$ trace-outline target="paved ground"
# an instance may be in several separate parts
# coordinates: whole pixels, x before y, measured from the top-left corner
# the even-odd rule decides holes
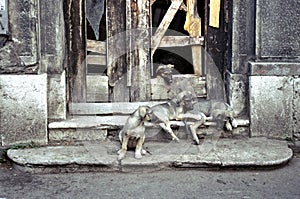
[[[293,199],[300,198],[300,158],[293,158],[285,167],[269,170],[201,170],[195,169],[160,171],[141,173],[100,172],[52,174],[33,174],[23,173],[7,167],[0,167],[0,198],[65,198],[99,198],[103,199],[144,198],[181,198],[224,199],[228,198],[279,199]]]

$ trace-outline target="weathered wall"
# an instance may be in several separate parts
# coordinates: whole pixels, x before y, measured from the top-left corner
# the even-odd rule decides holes
[[[300,25],[299,27],[300,16],[299,12],[300,2],[299,0],[257,0],[257,5],[256,36],[256,40],[257,44],[256,46],[257,54],[261,59],[266,58],[266,59],[273,58],[284,58],[292,60],[299,60],[300,56]]]
[[[40,22],[39,26],[40,28],[40,62],[39,66],[40,68],[39,73],[48,73],[48,82],[47,86],[48,94],[48,120],[61,120],[66,118],[66,88],[67,90],[66,81],[66,74],[64,65],[65,47],[65,33],[64,12],[63,5],[64,1],[60,0],[53,0],[51,1],[40,1],[40,14],[39,12]]]
[[[4,146],[13,144],[33,142],[43,144],[47,143],[47,74],[41,75],[0,75],[0,145]]]
[[[25,65],[36,65],[38,61],[38,18],[39,20],[38,11],[38,0],[25,0],[27,1],[19,0],[9,0],[9,31],[11,34],[14,45],[17,55],[21,57],[22,60]]]
[[[298,138],[299,140],[300,136],[300,78],[295,78],[294,85],[294,92],[293,101],[293,105],[294,113],[293,111],[294,125],[294,136]]]
[[[4,34],[0,36],[0,74],[38,74],[38,31],[38,5],[37,0],[30,0],[26,1],[16,0],[12,0],[4,7],[8,13],[8,30],[6,30]],[[5,21],[1,20],[1,23],[7,22],[7,20]],[[1,14],[3,15],[4,10]]]
[[[300,64],[300,41],[299,39],[300,29],[298,25],[300,18],[299,12],[300,2],[296,0],[287,1],[277,0],[245,0],[237,1],[233,0],[232,44],[232,63],[229,77],[230,81],[229,98],[234,108],[241,111],[243,104],[249,113],[251,124],[250,130],[252,136],[261,136],[281,138],[291,137],[299,131],[299,86]]]
[[[281,138],[292,137],[299,130],[297,114],[297,102],[299,102],[299,96],[296,95],[297,89],[295,86],[300,79],[296,78],[300,75],[300,38],[299,40],[300,29],[299,25],[300,17],[299,12],[300,2],[296,0],[285,1],[279,0],[265,0],[267,1],[258,0],[256,7],[256,61],[250,63],[250,98],[251,120],[251,131],[253,136],[259,135],[271,137],[277,137]],[[261,123],[261,119],[264,119],[264,124]]]
[[[293,118],[294,100],[293,96],[294,90],[294,78],[290,77],[264,76],[252,76],[249,83],[250,87],[250,106],[251,128],[251,136],[262,136],[284,138],[288,137],[292,137],[293,133],[293,127],[294,123]]]
[[[231,41],[229,47],[230,48],[231,60],[227,73],[228,93],[228,99],[231,105],[235,111],[235,114],[243,117],[248,116],[249,112],[248,85],[248,71],[249,73],[248,61],[253,59],[255,55],[255,0],[233,0],[232,9],[230,9],[230,15],[232,18],[232,22],[229,28],[231,31]]]
[[[47,120],[61,120],[66,118],[66,77],[64,65],[65,43],[63,1],[59,0],[50,1],[30,0],[10,0],[8,5],[9,11],[9,37],[3,35],[0,39],[0,126],[0,145],[10,145],[20,143],[24,143],[35,142],[43,144],[47,143]]]

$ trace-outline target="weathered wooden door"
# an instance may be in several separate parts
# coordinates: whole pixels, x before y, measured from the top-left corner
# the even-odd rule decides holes
[[[186,6],[183,0],[175,0],[171,2],[158,0],[156,1],[137,0],[139,1],[125,0],[127,1],[118,0],[116,1],[107,1],[105,19],[100,23],[106,23],[106,27],[100,24],[100,33],[105,27],[106,37],[106,41],[94,41],[90,39],[88,34],[87,47],[87,64],[88,68],[87,83],[87,101],[139,101],[162,100],[172,97],[172,95],[162,81],[155,78],[155,63],[153,62],[157,49],[163,49],[171,52],[175,49],[188,49],[192,55],[193,74],[186,74],[174,75],[174,82],[186,80],[194,87],[198,96],[205,96],[205,81],[203,70],[201,52],[201,46],[204,42],[201,33],[201,20],[195,8],[197,5],[195,1],[187,1],[188,5]],[[172,35],[165,35],[174,19],[176,20],[187,21],[180,27],[188,30],[190,34]],[[95,36],[99,34],[92,24],[93,20],[89,18],[89,10],[96,10],[90,8],[91,4],[87,2],[87,20],[88,30],[93,29]],[[106,65],[107,70],[102,70],[102,74],[98,75],[88,73],[97,67]],[[179,16],[175,17],[179,10],[184,10]],[[156,25],[158,27],[152,27],[154,18]],[[165,7],[165,10],[161,9],[161,5]],[[163,11],[166,15],[161,15]],[[98,8],[99,12],[103,10]]]
[[[86,40],[86,74],[85,78],[86,86],[82,86],[81,90],[86,89],[86,98],[82,102],[129,102],[159,100],[164,100],[169,99],[173,95],[169,92],[170,88],[165,83],[158,79],[155,74],[155,67],[159,64],[173,64],[180,74],[173,76],[175,82],[188,82],[193,88],[198,97],[206,97],[210,92],[206,89],[214,86],[215,82],[211,81],[209,70],[206,70],[206,65],[205,56],[203,56],[203,49],[215,49],[216,45],[212,43],[211,38],[215,39],[214,28],[208,27],[209,22],[208,5],[213,0],[205,0],[201,1],[191,0],[117,0],[113,1],[97,0],[85,0],[86,20],[86,27],[84,32]],[[189,62],[188,65],[179,61],[178,55]],[[179,52],[184,52],[188,55],[181,56]],[[169,59],[161,58],[161,55],[165,55]],[[204,41],[204,36],[209,38],[208,41]],[[191,67],[186,73],[186,67]],[[209,37],[209,30],[212,34]]]

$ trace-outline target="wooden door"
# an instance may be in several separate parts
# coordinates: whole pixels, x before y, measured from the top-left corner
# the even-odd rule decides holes
[[[187,81],[194,89],[198,97],[206,97],[210,87],[207,83],[207,76],[210,77],[206,69],[205,60],[201,51],[203,45],[206,44],[205,48],[214,49],[211,40],[204,41],[204,37],[214,29],[208,27],[208,8],[209,0],[198,1],[194,0],[175,0],[171,1],[165,0],[117,0],[113,1],[97,0],[86,0],[86,12],[87,18],[90,10],[99,10],[98,16],[104,13],[99,23],[99,16],[96,28],[91,19],[87,19],[86,23],[86,31],[87,35],[86,42],[86,67],[86,102],[127,102],[161,100],[165,100],[172,97],[164,83],[156,77],[155,72],[156,57],[155,53],[168,51],[172,52],[173,49],[188,49],[191,58],[192,72],[181,74],[173,75],[175,81]],[[185,29],[181,35],[176,35],[168,34],[168,30],[172,28],[172,24],[180,24],[181,29]],[[88,1],[102,3],[100,8],[91,7]],[[165,3],[165,8],[158,12],[158,3]],[[138,32],[131,33],[135,29],[143,30]]]

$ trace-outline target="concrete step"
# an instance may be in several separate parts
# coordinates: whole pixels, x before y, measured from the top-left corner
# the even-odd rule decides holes
[[[173,142],[146,142],[144,147],[149,153],[144,155],[142,159],[135,159],[133,151],[128,151],[124,160],[117,161],[117,152],[120,148],[120,143],[111,141],[93,142],[82,142],[81,144],[70,146],[50,146],[37,148],[21,149],[10,149],[7,153],[8,157],[12,160],[14,167],[26,172],[39,173],[45,173],[103,171],[138,172],[144,172],[175,168],[211,168],[246,167],[257,167],[272,168],[286,164],[293,156],[293,153],[285,141],[281,141],[262,138],[226,139],[210,138],[206,138],[201,145],[195,145],[191,144],[190,140],[183,140],[179,143]]]
[[[114,138],[118,139],[117,136],[119,131],[124,125],[127,119],[128,115],[114,115],[110,116],[75,116],[71,117],[66,120],[57,122],[53,122],[48,125],[49,135],[49,142],[51,143],[55,142],[86,141],[104,141],[108,138],[114,139]],[[156,141],[167,140],[171,138],[165,133],[163,133],[161,128],[156,125],[147,122],[146,138],[147,140]],[[235,135],[239,136],[241,135],[247,137],[249,136],[248,122],[242,119],[238,119],[239,128],[235,129],[231,132],[224,133],[224,135]],[[185,125],[182,121],[171,121],[172,126],[175,134],[180,138],[184,138],[188,137]],[[201,128],[201,132],[203,133],[209,134],[214,131],[213,126],[212,128],[208,128],[209,125],[213,125],[212,123],[208,123],[206,128]]]

